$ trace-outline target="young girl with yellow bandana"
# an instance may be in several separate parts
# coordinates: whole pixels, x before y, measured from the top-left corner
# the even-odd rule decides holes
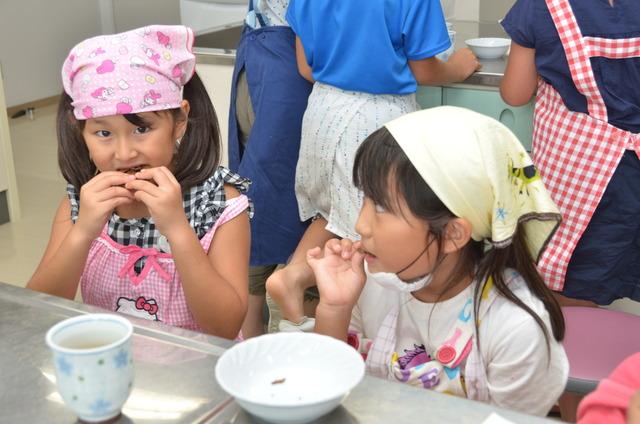
[[[545,415],[563,391],[568,377],[568,362],[561,343],[565,326],[559,306],[537,272],[535,263],[561,219],[524,148],[507,128],[495,120],[461,108],[442,107],[408,114],[391,122],[367,138],[357,152],[353,174],[354,183],[366,196],[355,228],[362,240],[332,239],[323,247],[310,250],[306,256],[317,280],[320,296],[314,330],[347,341],[362,353],[370,374],[533,414]]]

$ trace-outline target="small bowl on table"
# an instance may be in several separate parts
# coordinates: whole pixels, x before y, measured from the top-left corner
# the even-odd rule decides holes
[[[465,41],[466,45],[470,48],[477,57],[481,59],[497,59],[505,55],[509,49],[511,42],[511,40],[507,38],[497,38],[487,37],[485,38],[479,38],[469,39]]]
[[[249,413],[267,422],[296,424],[309,422],[326,414],[338,406],[355,386],[362,380],[365,372],[364,362],[361,355],[352,347],[343,342],[327,336],[310,333],[275,333],[249,339],[234,346],[225,352],[218,361],[215,368],[216,379],[223,390],[233,396],[238,404]]]

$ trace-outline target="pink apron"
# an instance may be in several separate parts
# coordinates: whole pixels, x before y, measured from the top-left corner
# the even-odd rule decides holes
[[[142,248],[135,246],[124,246],[113,241],[103,229],[102,234],[92,243],[81,280],[82,297],[85,303],[150,320],[160,321],[167,324],[188,329],[201,331],[188,307],[179,276],[171,254],[160,252],[154,248]],[[238,215],[248,207],[248,199],[244,194],[228,201],[224,211],[210,230],[200,241],[203,251],[208,252],[216,229]],[[134,270],[135,263],[142,257],[146,258],[145,265],[138,276]]]
[[[614,172],[626,149],[634,149],[640,158],[640,136],[618,128],[608,123],[607,109],[596,83],[590,61],[590,57],[604,57],[614,59],[640,57],[640,38],[626,39],[608,39],[593,37],[583,37],[568,0],[545,0],[561,40],[574,84],[579,92],[586,97],[589,114],[567,110],[560,95],[552,86],[541,80],[538,89],[534,114],[533,159],[546,185],[563,216],[563,221],[540,258],[538,268],[548,286],[553,290],[562,290],[568,265],[574,250],[591,219]]]

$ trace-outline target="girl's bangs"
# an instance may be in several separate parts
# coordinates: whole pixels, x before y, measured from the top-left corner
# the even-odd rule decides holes
[[[356,154],[353,171],[353,184],[376,204],[390,211],[398,212],[397,197],[400,193],[397,178],[395,178],[399,164],[403,156],[402,151],[386,128],[383,127],[373,133],[363,141]]]
[[[134,114],[126,114],[122,115],[128,122],[138,127],[146,127],[150,126],[150,122],[149,122],[136,113],[132,113]]]
[[[127,121],[136,126],[141,127],[147,127],[151,126],[151,122],[145,119],[138,113],[133,113],[131,114],[124,114],[122,115]],[[172,115],[176,113],[179,108],[175,109],[167,109],[163,110],[153,111],[154,114],[159,115],[165,113],[167,113]]]

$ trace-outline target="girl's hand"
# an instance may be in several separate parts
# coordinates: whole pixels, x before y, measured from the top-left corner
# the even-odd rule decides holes
[[[144,169],[135,174],[135,180],[130,181],[126,184],[126,188],[134,191],[134,197],[145,204],[149,211],[158,229],[168,240],[172,240],[172,231],[175,233],[182,230],[182,224],[189,225],[183,208],[183,199],[180,185],[171,172],[165,166],[160,167]]]
[[[455,67],[458,73],[458,78],[461,82],[466,79],[482,67],[475,55],[469,48],[462,48],[453,53],[448,60],[448,63]]]
[[[131,192],[124,187],[126,183],[136,178],[123,172],[110,171],[99,173],[80,188],[80,205],[78,218],[74,226],[77,230],[81,231],[83,235],[89,239],[95,239],[101,232],[109,217],[113,212],[115,208],[121,205],[133,202],[134,198]]]
[[[319,247],[307,251],[307,261],[314,272],[320,296],[320,301],[325,307],[334,308],[351,308],[355,305],[364,286],[366,278],[364,271],[364,255],[359,251],[360,243],[345,239],[330,239],[325,245],[323,253]]]

